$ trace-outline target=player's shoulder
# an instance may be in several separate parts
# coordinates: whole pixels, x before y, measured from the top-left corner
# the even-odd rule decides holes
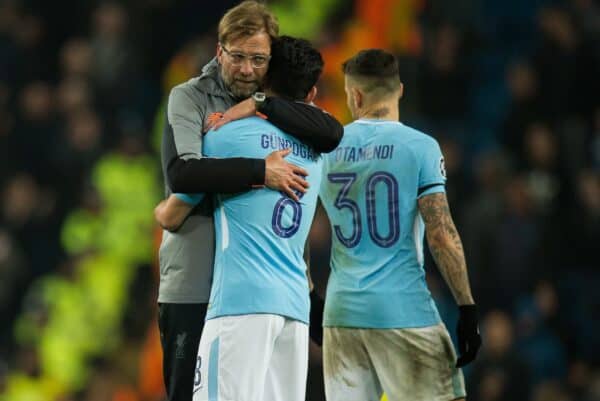
[[[370,120],[364,120],[360,119],[347,124],[344,128],[344,139],[352,140],[363,136],[378,135],[391,136],[398,140],[407,144],[417,145],[436,145],[437,141],[431,136],[415,128],[400,122],[392,121]]]
[[[192,100],[199,96],[199,84],[200,77],[194,77],[187,81],[174,86],[171,90],[169,94],[169,103],[179,102],[187,100]]]
[[[438,143],[436,139],[430,135],[422,131],[410,126],[400,123],[402,127],[402,133],[406,138],[408,142],[418,146],[438,146]]]
[[[246,117],[238,120],[232,121],[224,125],[223,127],[229,126],[236,129],[240,127],[249,127],[265,129],[266,128],[271,128],[275,129],[279,131],[279,129],[267,120],[263,118],[256,116],[252,116],[250,117]]]
[[[275,133],[282,134],[282,132],[275,126],[266,120],[256,116],[252,116],[229,122],[221,127],[218,132],[234,135],[242,136],[243,135],[253,135],[259,132],[270,133]],[[211,130],[208,133],[215,132]]]
[[[358,140],[368,131],[368,127],[362,124],[361,125],[358,121],[354,121],[349,123],[344,126],[344,134],[340,142],[339,146],[347,145],[349,143]]]

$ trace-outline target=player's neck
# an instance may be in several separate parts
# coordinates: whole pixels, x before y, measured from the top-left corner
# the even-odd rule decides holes
[[[381,103],[377,104],[367,107],[360,111],[358,117],[362,119],[375,119],[382,120],[399,121],[399,112],[397,103],[388,103]]]

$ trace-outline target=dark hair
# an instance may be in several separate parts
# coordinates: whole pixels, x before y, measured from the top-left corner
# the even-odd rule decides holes
[[[302,39],[294,38],[287,36],[282,36],[273,41],[271,48],[271,58],[267,75],[267,86],[279,96],[293,100],[303,100],[320,77],[324,64],[322,57],[319,51],[314,48],[309,41]]]
[[[343,72],[357,81],[364,84],[366,91],[371,92],[375,90],[382,90],[386,92],[395,91],[400,83],[399,76],[399,67],[395,55],[380,49],[367,49],[359,52],[354,56],[343,63],[342,68]]]

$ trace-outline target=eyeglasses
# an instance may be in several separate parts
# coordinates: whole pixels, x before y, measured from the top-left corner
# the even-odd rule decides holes
[[[252,67],[257,68],[262,68],[266,67],[271,57],[270,55],[259,54],[251,55],[246,54],[241,52],[232,52],[227,49],[222,45],[220,46],[223,50],[229,57],[233,66],[239,66],[244,63],[246,59],[249,59]]]

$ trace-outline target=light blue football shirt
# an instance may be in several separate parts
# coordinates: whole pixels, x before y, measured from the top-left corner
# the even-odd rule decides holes
[[[203,143],[203,154],[208,157],[230,158],[235,157],[263,158],[275,150],[291,148],[292,152],[286,160],[307,170],[310,187],[298,204],[282,193],[267,188],[231,195],[217,195],[214,215],[216,240],[214,273],[207,319],[223,316],[262,313],[275,314],[308,323],[310,306],[308,282],[306,272],[307,267],[303,258],[304,248],[315,211],[321,179],[322,158],[309,147],[261,118],[253,117],[229,123],[216,131],[210,131],[205,137]]]
[[[398,122],[360,119],[346,126],[344,136],[338,148],[324,156],[323,174],[320,193],[321,200],[331,222],[332,231],[331,272],[327,289],[324,325],[332,327],[383,328],[424,327],[440,323],[440,317],[426,284],[423,257],[424,224],[418,210],[417,199],[422,196],[444,191],[445,178],[444,163],[438,143],[431,137]]]

